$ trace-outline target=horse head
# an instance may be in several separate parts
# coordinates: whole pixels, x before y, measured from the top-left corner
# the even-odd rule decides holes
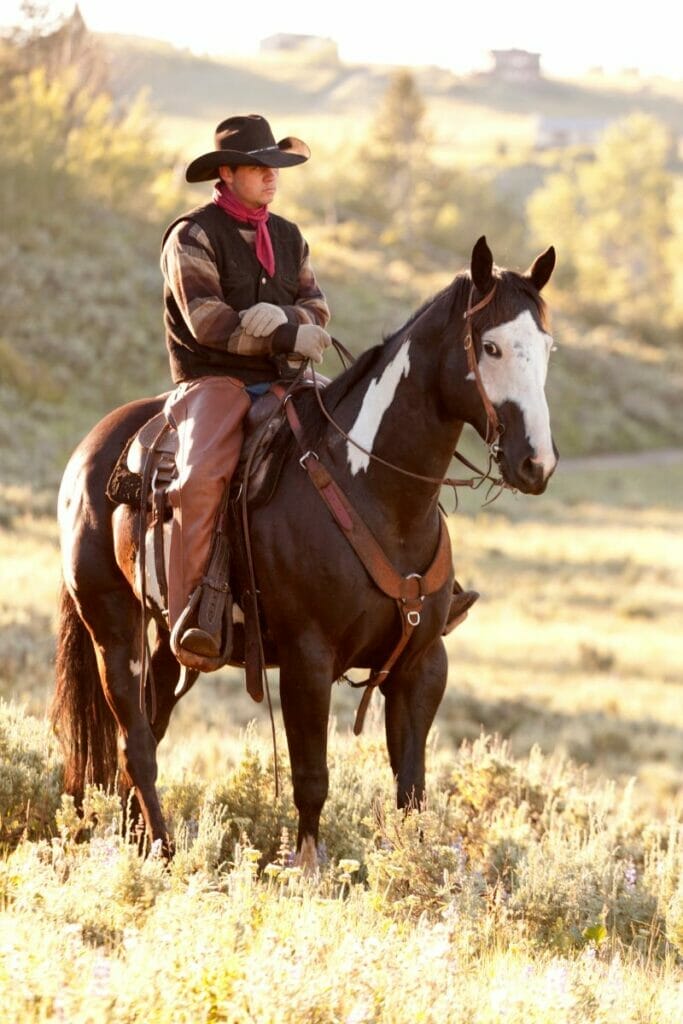
[[[549,357],[552,346],[545,305],[540,293],[550,278],[555,264],[555,249],[551,247],[537,257],[524,275],[494,267],[492,252],[482,236],[474,246],[471,262],[468,309],[464,317],[464,345],[472,347],[467,376],[469,386],[468,420],[489,443],[506,484],[525,493],[539,494],[544,491],[557,463],[558,452],[552,438],[545,386]]]

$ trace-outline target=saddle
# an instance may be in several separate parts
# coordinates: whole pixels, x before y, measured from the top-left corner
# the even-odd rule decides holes
[[[107,496],[116,504],[126,504],[139,511],[142,506],[143,473],[148,472],[147,505],[151,509],[154,503],[154,495],[157,490],[164,494],[177,474],[176,459],[178,444],[177,433],[161,411],[148,420],[128,442],[110,476],[107,487]],[[268,392],[253,404],[245,419],[245,437],[238,466],[231,483],[231,489],[238,493],[243,485],[245,468],[251,465],[247,483],[249,504],[266,504],[274,492],[282,465],[274,456],[273,442],[284,422],[284,411],[277,411],[281,401],[273,392]]]
[[[276,488],[283,464],[283,449],[292,441],[289,429],[276,441],[286,418],[280,395],[270,390],[253,404],[244,421],[244,440],[238,466],[216,516],[210,557],[199,607],[199,623],[211,633],[222,628],[223,648],[211,670],[230,664],[245,667],[247,690],[256,702],[263,699],[262,669],[277,664],[265,623],[259,620],[258,602],[248,583],[248,561],[240,507],[242,500],[251,508],[268,503]],[[177,474],[178,435],[161,411],[148,420],[129,441],[116,464],[107,485],[107,496],[116,504],[125,504],[141,513],[146,507],[146,519],[140,530],[140,577],[144,579],[144,596],[154,595],[158,605],[152,609],[168,623],[167,555],[163,525],[172,519],[172,509],[166,493]],[[296,389],[312,386],[309,381],[301,381]]]

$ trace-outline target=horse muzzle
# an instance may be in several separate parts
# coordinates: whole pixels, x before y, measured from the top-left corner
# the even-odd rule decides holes
[[[531,454],[527,454],[520,458],[513,460],[509,458],[503,446],[500,447],[497,456],[497,461],[504,480],[509,486],[526,494],[539,495],[545,492],[547,485],[557,466],[559,454],[553,441],[552,455],[544,458]]]

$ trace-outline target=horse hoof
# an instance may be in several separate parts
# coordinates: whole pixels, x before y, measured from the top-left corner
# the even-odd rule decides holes
[[[296,867],[301,868],[304,876],[313,876],[318,870],[318,862],[317,847],[315,842],[311,836],[307,836],[303,841],[301,846],[296,855],[294,863]]]

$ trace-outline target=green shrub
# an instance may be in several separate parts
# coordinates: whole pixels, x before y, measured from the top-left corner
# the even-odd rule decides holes
[[[291,778],[284,759],[280,757],[280,795],[275,799],[275,779],[272,754],[265,754],[256,742],[253,731],[247,728],[240,760],[229,773],[226,780],[218,782],[209,790],[208,797],[209,804],[223,811],[228,821],[232,838],[236,843],[245,833],[253,846],[261,852],[263,863],[273,861],[277,854],[283,829],[296,830],[297,817],[292,798]]]
[[[483,917],[486,909],[486,883],[482,873],[471,869],[446,804],[442,801],[438,809],[409,813],[386,807],[381,814],[375,849],[367,855],[368,884],[383,905],[393,913],[398,910],[415,919],[426,913],[433,917],[441,914],[447,907],[475,923]]]
[[[36,838],[50,834],[59,803],[63,778],[63,766],[47,724],[25,715],[18,707],[0,700],[0,844],[14,845],[21,837]]]

